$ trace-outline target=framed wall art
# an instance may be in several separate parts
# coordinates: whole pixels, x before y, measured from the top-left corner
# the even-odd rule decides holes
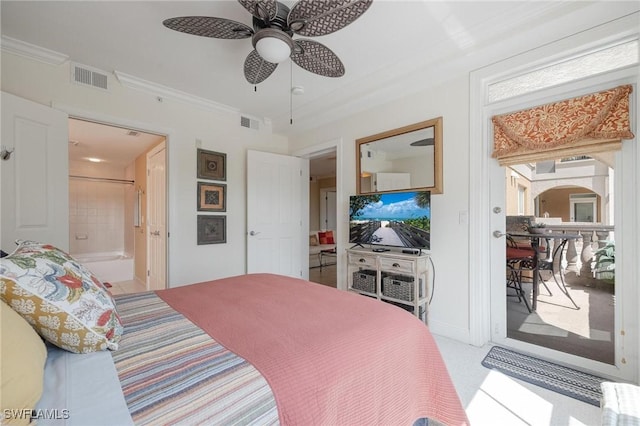
[[[197,218],[197,244],[200,245],[211,244],[226,243],[226,216],[198,215]]]
[[[226,154],[217,152],[200,149],[197,149],[197,177],[201,179],[208,179],[213,180],[226,181]]]
[[[197,211],[226,212],[226,184],[202,182],[197,182]]]

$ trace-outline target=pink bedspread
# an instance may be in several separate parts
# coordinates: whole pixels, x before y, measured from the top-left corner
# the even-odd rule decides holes
[[[253,364],[264,376],[272,388],[278,407],[281,425],[345,424],[411,425],[418,418],[428,417],[449,425],[469,424],[439,351],[427,327],[416,318],[399,308],[362,296],[337,290],[298,279],[270,274],[250,274],[156,292],[160,297],[226,347]]]

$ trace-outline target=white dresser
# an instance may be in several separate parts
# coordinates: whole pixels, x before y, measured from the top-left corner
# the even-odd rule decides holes
[[[348,269],[348,290],[381,300],[396,305],[409,311],[426,323],[428,315],[429,288],[427,284],[429,277],[429,254],[407,254],[396,251],[375,252],[371,249],[354,248],[347,249]]]

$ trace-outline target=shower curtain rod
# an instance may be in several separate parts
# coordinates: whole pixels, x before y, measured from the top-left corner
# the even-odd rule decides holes
[[[113,183],[130,184],[132,185],[136,182],[133,180],[115,179],[111,178],[104,178],[94,177],[75,175],[69,175],[69,178],[82,179],[86,180],[99,181],[109,182]]]

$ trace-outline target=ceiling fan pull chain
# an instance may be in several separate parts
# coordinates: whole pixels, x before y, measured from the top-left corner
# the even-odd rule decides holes
[[[254,92],[257,92],[257,85],[254,85]]]
[[[290,99],[290,125],[294,124],[293,123],[292,112],[292,98],[293,94],[292,91],[293,87],[292,78],[293,67],[292,66],[293,62],[294,61],[290,60],[290,85],[289,89]]]

